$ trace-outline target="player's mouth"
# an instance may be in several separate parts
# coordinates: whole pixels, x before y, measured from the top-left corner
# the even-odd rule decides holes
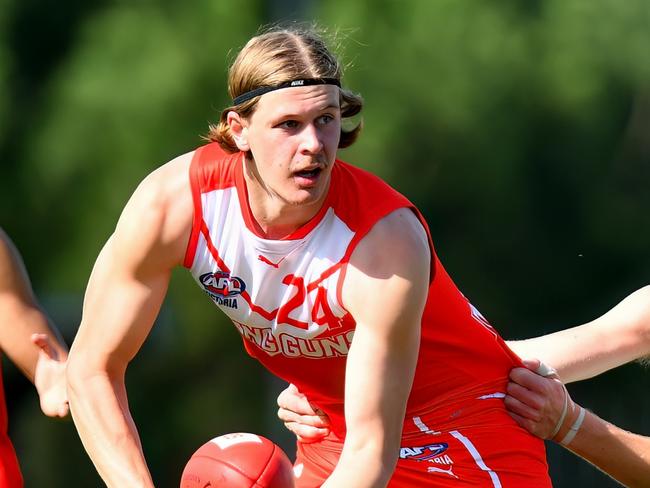
[[[293,172],[293,177],[296,182],[301,186],[306,187],[314,186],[323,170],[322,166],[316,166]]]

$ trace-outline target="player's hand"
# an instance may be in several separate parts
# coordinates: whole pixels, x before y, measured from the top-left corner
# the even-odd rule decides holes
[[[34,376],[34,383],[39,395],[41,409],[45,415],[52,417],[65,417],[69,411],[66,389],[65,371],[67,362],[59,358],[56,351],[52,346],[48,334],[31,334],[31,340],[39,349],[39,355],[36,366]]]
[[[538,437],[549,439],[561,438],[576,415],[577,409],[555,371],[547,367],[537,359],[523,361],[526,368],[513,368],[510,373],[510,381],[507,387],[507,394],[504,401],[509,414],[519,425]]]
[[[313,443],[321,440],[329,434],[330,430],[330,421],[327,415],[319,409],[311,405],[305,395],[300,392],[295,385],[291,384],[278,395],[277,403],[279,407],[278,416],[289,430],[294,433],[300,442],[305,443]]]

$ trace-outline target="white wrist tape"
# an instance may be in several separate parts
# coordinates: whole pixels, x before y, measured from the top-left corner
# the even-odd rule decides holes
[[[585,413],[586,413],[584,408],[580,406],[580,410],[579,414],[577,418],[566,434],[563,439],[559,440],[561,444],[566,446],[573,440],[577,433],[583,422],[585,417]]]
[[[569,395],[566,389],[563,384],[564,398],[564,403],[562,412],[554,429],[549,438],[552,439],[556,436],[562,426],[566,416],[568,409],[568,399]]]
[[[539,367],[536,369],[536,373],[540,375],[545,377],[554,376],[558,376],[556,370],[552,367],[540,361]]]

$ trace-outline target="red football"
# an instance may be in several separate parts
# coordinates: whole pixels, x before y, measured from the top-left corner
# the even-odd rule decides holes
[[[248,433],[231,433],[214,438],[203,445],[192,455],[185,467],[181,479],[181,488],[212,488],[216,487],[233,488],[294,488],[294,483],[292,463],[282,449],[264,437]]]

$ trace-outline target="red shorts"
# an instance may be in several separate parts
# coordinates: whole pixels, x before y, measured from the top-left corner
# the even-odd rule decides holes
[[[472,427],[444,432],[421,433],[403,439],[397,466],[388,486],[392,488],[406,488],[426,486],[447,487],[467,486],[493,488],[552,488],[545,459],[543,442],[514,425],[499,425],[497,431],[494,426]],[[298,444],[297,455],[294,471],[296,475],[296,488],[314,488],[322,485],[336,465],[342,448],[342,442],[331,437],[314,444]]]
[[[23,488],[23,481],[14,449],[8,437],[0,435],[0,488]]]

